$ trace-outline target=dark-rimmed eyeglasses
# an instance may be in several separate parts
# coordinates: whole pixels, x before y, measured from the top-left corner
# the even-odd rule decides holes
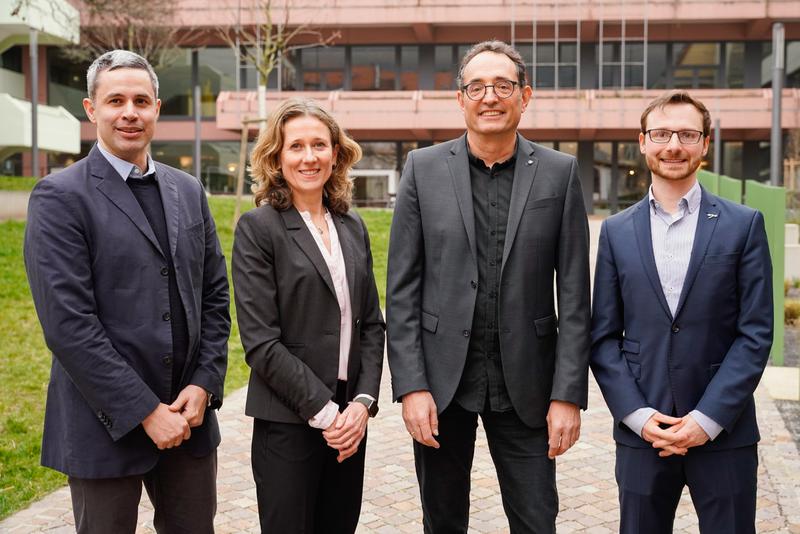
[[[673,135],[677,134],[679,142],[682,144],[697,144],[703,136],[703,132],[694,130],[687,130],[675,131],[667,129],[650,129],[645,132],[651,141],[658,144],[665,144],[669,143]]]
[[[485,84],[481,82],[471,82],[462,86],[461,89],[470,100],[477,101],[483,99],[486,93],[487,88],[491,87],[498,98],[504,99],[509,97],[513,94],[515,87],[519,83],[511,80],[500,80],[492,84]]]

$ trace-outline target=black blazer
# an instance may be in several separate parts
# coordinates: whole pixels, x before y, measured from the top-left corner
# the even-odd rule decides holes
[[[202,185],[193,176],[155,162],[171,250],[162,251],[141,207],[128,186],[95,146],[86,158],[40,181],[31,193],[25,237],[24,256],[32,295],[47,344],[54,355],[46,405],[41,464],[80,478],[117,477],[145,473],[157,463],[159,452],[139,423],[161,403],[170,403],[172,335],[164,313],[169,310],[168,277],[163,274],[166,253],[172,256],[180,294],[187,316],[189,347],[180,387],[195,383],[213,394],[217,408],[222,400],[230,328],[228,283],[225,263]],[[221,440],[214,411],[207,410],[203,425],[192,429],[192,437],[182,446],[197,456],[209,454]]]
[[[575,158],[535,144],[518,135],[516,161],[498,297],[500,342],[504,377],[511,402],[522,421],[533,428],[546,426],[545,418],[551,399],[569,401],[585,409],[587,401],[590,315],[588,226]],[[430,390],[440,412],[452,402],[465,365],[477,292],[478,275],[473,203],[465,136],[455,140],[411,152],[404,167],[391,230],[387,282],[388,355],[395,399],[415,390]],[[554,289],[555,272],[558,314]]]
[[[338,371],[340,310],[327,265],[302,217],[294,207],[280,212],[267,204],[243,214],[236,229],[232,258],[232,271],[238,324],[247,362],[251,369],[246,408],[247,415],[270,421],[305,424],[335,396]],[[361,218],[351,211],[347,215],[333,215],[345,262],[352,309],[353,329],[348,368],[347,393],[348,400],[362,392],[378,398],[384,348],[384,324],[372,269],[372,258],[367,230]]]

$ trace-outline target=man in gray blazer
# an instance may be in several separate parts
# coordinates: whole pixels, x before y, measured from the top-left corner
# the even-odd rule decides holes
[[[44,426],[41,464],[68,474],[76,526],[78,533],[132,533],[136,530],[138,506],[143,483],[155,508],[154,526],[158,532],[211,533],[216,506],[216,449],[221,439],[214,411],[222,402],[230,326],[228,285],[225,264],[203,188],[195,177],[153,161],[147,152],[159,114],[158,81],[148,61],[132,52],[117,50],[101,55],[87,72],[88,97],[83,102],[90,121],[96,125],[98,141],[86,158],[40,181],[31,194],[23,253],[32,294],[47,344],[53,355]]]
[[[576,159],[532,143],[517,133],[517,127],[532,94],[519,53],[505,43],[490,41],[477,44],[464,56],[459,70],[457,99],[466,119],[466,136],[409,154],[403,173],[391,230],[387,286],[388,354],[395,400],[401,400],[405,426],[414,440],[415,461],[421,492],[425,533],[467,532],[470,480],[478,414],[483,421],[512,533],[554,533],[558,507],[554,458],[569,449],[579,438],[581,408],[586,408],[590,317],[589,310],[588,228]],[[558,313],[553,295],[555,273]]]

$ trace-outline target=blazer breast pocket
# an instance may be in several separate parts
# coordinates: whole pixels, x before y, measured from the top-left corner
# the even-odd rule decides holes
[[[545,197],[547,198],[542,198],[528,201],[525,207],[525,211],[544,209],[550,208],[556,206],[559,197]]]
[[[739,253],[727,253],[725,254],[710,254],[705,256],[703,263],[705,265],[730,265],[738,263],[740,255]]]

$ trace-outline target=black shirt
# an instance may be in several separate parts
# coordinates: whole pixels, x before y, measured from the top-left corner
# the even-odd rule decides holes
[[[481,412],[487,409],[493,411],[509,411],[512,407],[504,381],[500,349],[498,319],[498,302],[502,261],[516,160],[515,156],[488,169],[483,161],[472,154],[467,144],[474,216],[478,273],[477,296],[466,363],[455,397],[456,402],[467,411]]]

